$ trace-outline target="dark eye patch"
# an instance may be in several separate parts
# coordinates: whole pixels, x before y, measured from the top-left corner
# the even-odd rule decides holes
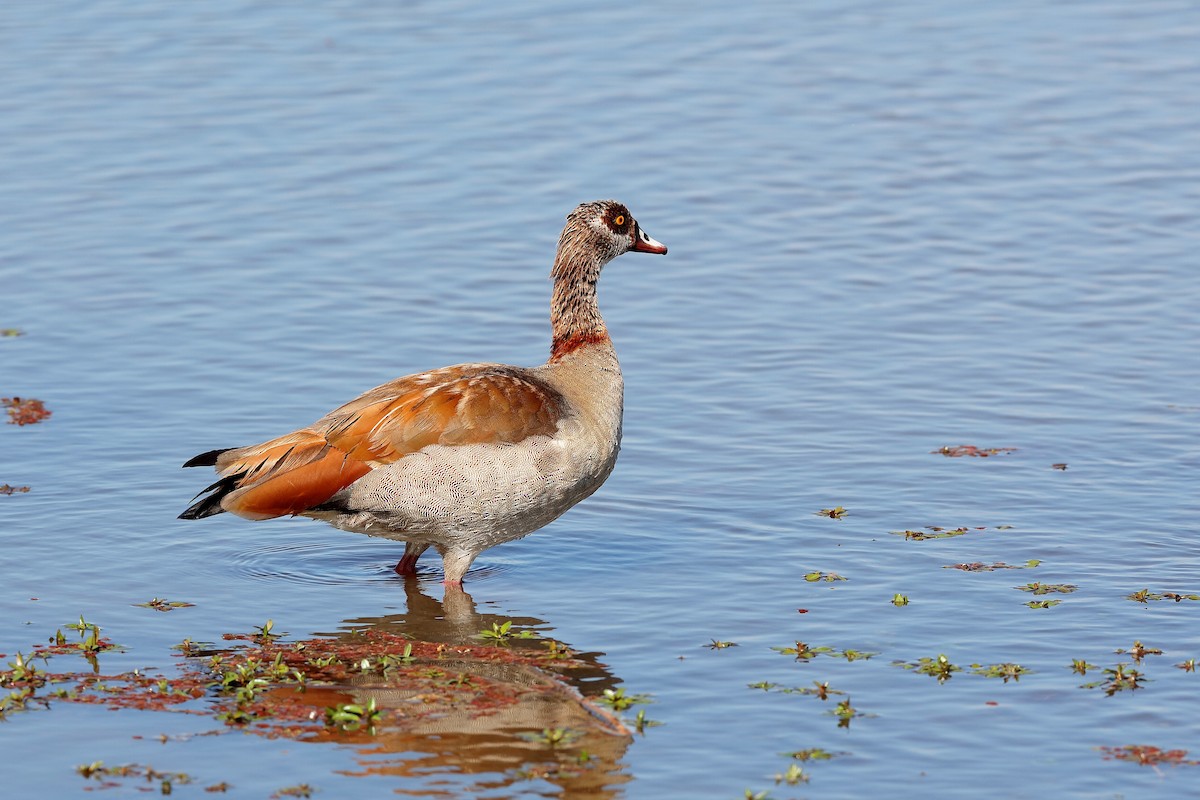
[[[627,233],[630,229],[632,223],[632,219],[627,209],[623,205],[615,204],[606,209],[604,217],[604,222],[609,229],[616,233]]]

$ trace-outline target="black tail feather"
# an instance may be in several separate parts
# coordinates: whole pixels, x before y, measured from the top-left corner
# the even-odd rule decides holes
[[[238,473],[220,479],[200,492],[195,496],[207,495],[193,504],[179,515],[178,519],[200,519],[225,512],[220,503],[225,496],[236,489],[238,483],[245,473]],[[202,454],[206,456],[210,454]]]
[[[218,458],[221,454],[233,448],[225,448],[211,450],[200,454],[192,458],[182,465],[185,468],[203,466],[215,466]]]

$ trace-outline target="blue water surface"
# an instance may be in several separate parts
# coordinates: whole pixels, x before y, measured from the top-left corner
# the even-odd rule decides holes
[[[399,547],[303,520],[175,519],[206,477],[178,466],[199,451],[257,442],[306,424],[361,391],[402,374],[468,360],[539,364],[548,353],[548,270],[564,215],[580,201],[618,197],[671,252],[664,259],[629,254],[607,267],[600,298],[626,374],[625,442],[616,472],[598,494],[540,533],[483,554],[466,583],[482,619],[524,618],[603,664],[606,684],[655,697],[646,715],[665,724],[635,738],[594,792],[454,769],[364,771],[369,749],[242,736],[178,737],[214,728],[210,719],[69,705],[9,716],[0,731],[6,793],[70,796],[88,787],[75,764],[141,762],[195,776],[179,795],[225,780],[231,797],[262,797],[303,781],[328,796],[626,797],[947,797],[1194,797],[1200,767],[1122,763],[1096,748],[1139,744],[1200,755],[1199,676],[1174,666],[1200,656],[1200,601],[1128,601],[1133,591],[1200,593],[1200,14],[1191,3],[697,3],[541,5],[337,1],[300,7],[230,0],[172,5],[138,0],[56,4],[9,0],[0,13],[0,324],[26,335],[0,339],[0,395],[42,398],[54,415],[43,424],[0,429],[0,481],[32,490],[0,498],[0,664],[84,613],[126,650],[105,655],[105,670],[171,666],[170,644],[274,623],[297,638],[418,612],[391,568]],[[1079,688],[1121,663],[1148,678],[1136,691]],[[808,784],[775,783],[802,748],[823,748],[836,758],[803,764]],[[962,669],[946,682],[895,665],[943,654]],[[778,653],[796,643],[877,653],[856,661]],[[1002,662],[1033,671],[1009,683],[970,670]],[[962,444],[1015,451],[954,459],[932,451]],[[134,606],[155,596],[196,604],[166,615]],[[892,531],[969,528],[967,535],[918,541]],[[972,572],[946,566],[1033,561],[1034,569]],[[843,693],[826,699],[779,691],[816,682]],[[422,575],[426,600],[442,596],[435,558]],[[1069,595],[1015,591],[1030,582],[1077,586]],[[842,728],[832,709],[845,699],[862,714]],[[1125,652],[1137,641],[1164,652],[1137,663]],[[1097,665],[1086,677],[1071,673],[1076,658]]]

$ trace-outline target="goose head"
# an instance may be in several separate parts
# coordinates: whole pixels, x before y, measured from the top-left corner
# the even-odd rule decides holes
[[[561,277],[568,271],[574,271],[586,265],[596,271],[613,258],[630,251],[663,254],[667,253],[667,247],[651,237],[642,229],[625,205],[613,200],[582,203],[569,214],[560,238],[553,277]]]

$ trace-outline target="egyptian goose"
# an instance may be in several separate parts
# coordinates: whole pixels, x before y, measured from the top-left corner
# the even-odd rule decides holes
[[[305,428],[257,445],[205,452],[186,462],[183,467],[214,466],[219,477],[179,518],[199,519],[227,511],[254,521],[296,514],[326,521],[339,528],[406,542],[405,553],[395,568],[400,575],[414,575],[418,558],[431,545],[442,555],[445,584],[457,587],[479,552],[538,530],[596,491],[614,469],[622,432],[623,382],[616,354],[597,305],[596,284],[604,264],[627,251],[665,254],[668,248],[643,232],[625,206],[612,200],[581,204],[567,218],[554,261],[551,312],[553,335],[550,359],[542,366],[528,368],[486,363],[461,364],[399,378],[369,391]]]

